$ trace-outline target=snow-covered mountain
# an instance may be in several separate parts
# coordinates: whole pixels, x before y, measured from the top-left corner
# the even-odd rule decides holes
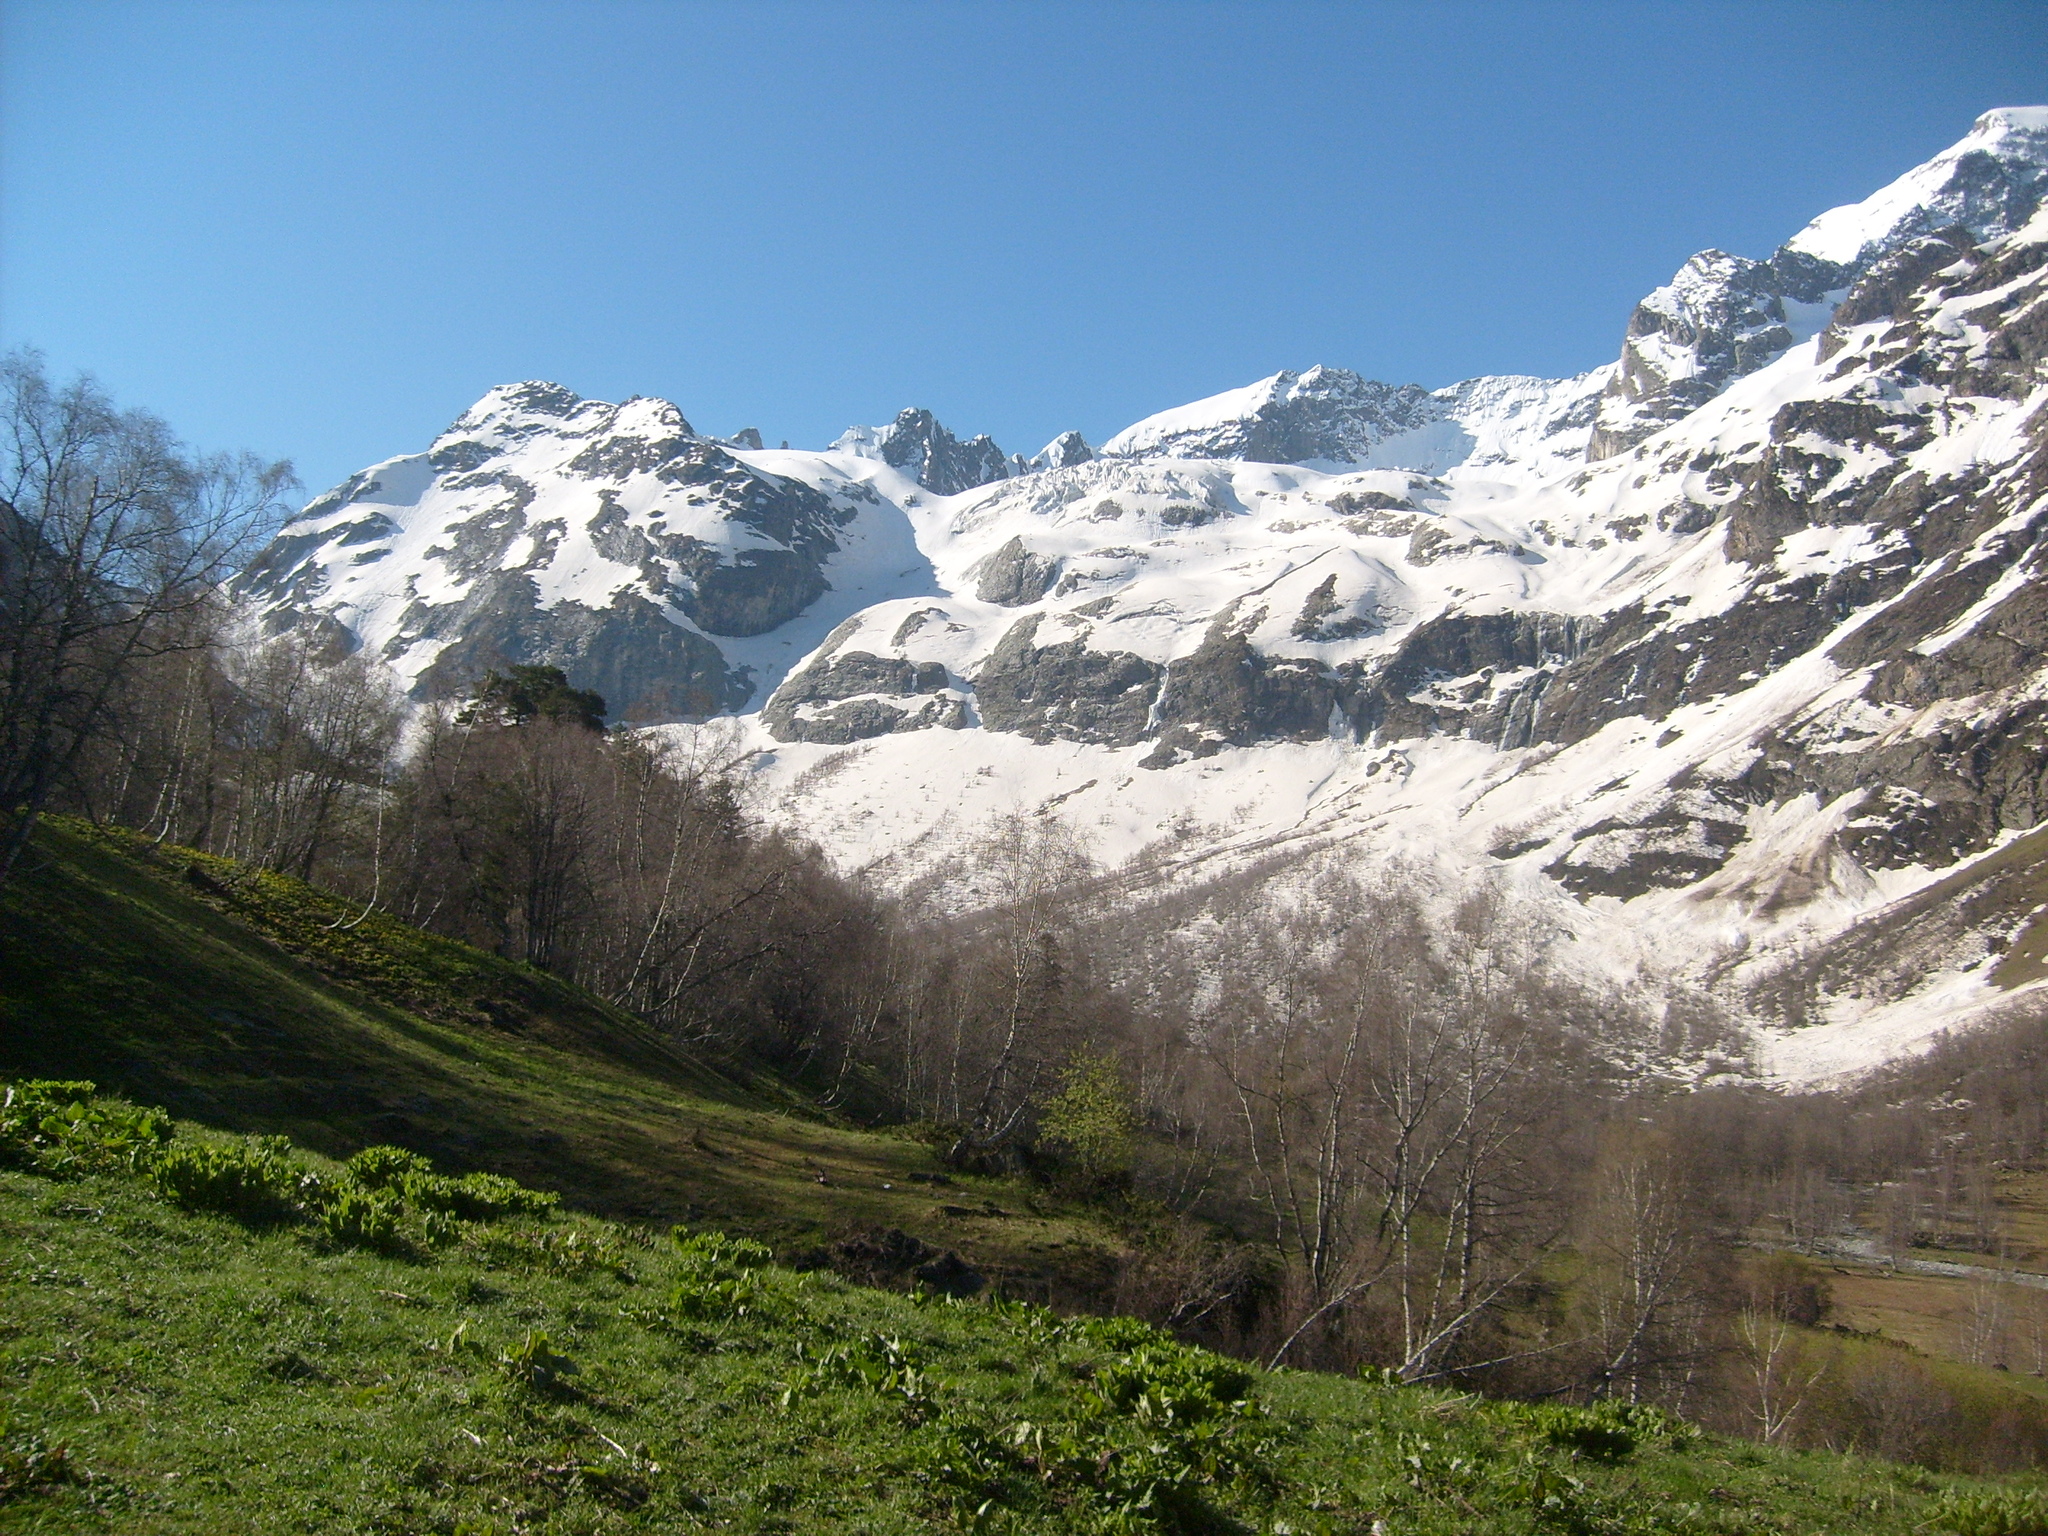
[[[1755,1026],[1767,1067],[1799,1081],[1849,1069],[2032,995],[2048,836],[2048,690],[2048,108],[1989,112],[1959,144],[1860,204],[1826,213],[1763,262],[1706,251],[1636,308],[1615,363],[1569,380],[1489,376],[1432,391],[1318,366],[1157,414],[1093,448],[1071,432],[1026,461],[912,410],[811,453],[701,437],[664,401],[599,404],[544,383],[495,389],[422,453],[381,463],[314,502],[240,579],[240,593],[273,632],[304,625],[382,656],[422,700],[453,695],[506,661],[552,660],[639,724],[737,712],[756,743],[762,803],[877,879],[915,879],[990,815],[1018,809],[1066,818],[1134,888],[1238,868],[1281,879],[1329,862],[1397,861],[1450,900],[1484,887],[1509,899],[1554,963],[1633,987],[1706,989]]]

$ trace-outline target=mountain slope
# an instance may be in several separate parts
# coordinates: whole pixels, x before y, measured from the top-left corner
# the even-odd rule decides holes
[[[961,1176],[956,1202],[995,1196],[1016,1212],[1003,1220],[949,1215],[932,1199],[937,1159],[924,1145],[832,1123],[796,1091],[767,1074],[733,1075],[671,1050],[636,1021],[560,980],[351,907],[293,880],[79,823],[55,822],[38,833],[38,866],[0,890],[0,1076],[83,1078],[220,1129],[289,1135],[334,1158],[374,1143],[401,1143],[459,1170],[487,1168],[557,1192],[583,1211],[656,1220],[714,1219],[792,1250],[851,1233],[896,1227],[953,1250],[1027,1294],[1083,1296],[1114,1268],[1118,1239],[1053,1202],[1031,1215],[1013,1186]]]
[[[695,438],[672,406],[601,406],[537,384],[495,393],[420,459],[315,503],[242,583],[260,621],[376,646],[424,698],[447,694],[501,660],[556,660],[633,722],[743,713],[766,803],[844,860],[909,881],[1004,806],[1056,808],[1106,863],[1257,860],[1416,861],[1448,892],[1510,891],[1568,962],[1622,985],[1705,987],[1760,1031],[1843,1027],[1891,1009],[1890,1050],[2038,979],[1991,965],[2024,917],[1996,901],[1951,937],[1918,894],[2036,826],[2044,809],[2043,495],[2048,495],[2048,221],[2048,108],[2006,108],[1866,202],[1824,214],[1765,261],[1705,251],[1636,308],[1616,363],[1569,380],[1483,377],[1431,392],[1327,368],[1287,373],[1146,419],[1094,450],[1076,437],[1020,462],[912,411],[818,453],[757,451]],[[1940,964],[1860,990],[1818,986],[1832,944],[1880,915]],[[507,475],[543,498],[505,509]]]

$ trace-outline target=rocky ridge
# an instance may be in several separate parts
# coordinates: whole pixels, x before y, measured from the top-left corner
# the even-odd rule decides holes
[[[538,383],[493,391],[424,454],[381,464],[312,504],[240,581],[270,629],[309,624],[385,657],[423,698],[447,695],[502,660],[555,660],[633,721],[749,712],[766,801],[847,860],[910,879],[977,817],[1026,800],[1073,822],[1109,861],[1143,853],[1133,870],[1412,857],[1452,890],[1486,884],[1515,893],[1565,964],[1704,987],[1766,1032],[1759,1039],[1809,1077],[1887,1051],[2006,996],[1989,978],[2035,917],[2007,864],[2048,807],[2048,216],[2048,109],[2006,109],[1866,203],[1831,211],[1764,261],[1704,252],[1635,310],[1617,363],[1573,379],[1480,378],[1434,392],[1315,367],[1156,415],[1094,449],[1073,433],[1024,461],[912,411],[811,454],[701,438],[664,402],[602,405]],[[1873,943],[1918,964],[1858,969]],[[1922,892],[1968,891],[1967,922]]]

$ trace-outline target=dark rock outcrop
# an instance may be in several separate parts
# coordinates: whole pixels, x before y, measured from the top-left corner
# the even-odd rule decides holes
[[[427,701],[464,696],[487,671],[521,663],[560,666],[572,687],[596,691],[606,699],[613,722],[624,724],[702,718],[744,705],[753,689],[745,676],[729,670],[716,645],[667,617],[645,597],[623,592],[601,611],[570,602],[539,609],[531,577],[513,571],[482,581],[464,601],[438,608],[419,607],[407,616],[409,632],[423,638],[446,633],[452,638],[414,683],[413,696]]]
[[[882,458],[893,467],[903,470],[920,484],[941,495],[952,495],[1010,476],[1013,468],[1002,452],[985,434],[960,442],[927,409],[904,409],[881,435],[879,445]]]
[[[980,566],[975,596],[981,601],[1006,606],[1024,606],[1036,602],[1052,588],[1061,568],[1059,560],[1029,552],[1020,537],[1012,537]]]
[[[1618,368],[1604,392],[1591,435],[1587,458],[1596,461],[1620,453],[1719,394],[1728,384],[1775,359],[1798,340],[1786,302],[1815,304],[1831,289],[1848,285],[1851,270],[1786,251],[1762,263],[1711,249],[1691,257],[1670,284],[1640,302],[1628,322]]]
[[[788,678],[776,691],[764,711],[763,719],[777,740],[842,744],[899,731],[933,728],[959,728],[966,723],[964,703],[943,696],[950,685],[946,668],[938,662],[920,663],[853,650],[826,656]]]
[[[1039,742],[1061,739],[1128,747],[1144,738],[1163,669],[1131,653],[1092,651],[1082,636],[1040,647],[1034,641],[1042,616],[1034,614],[1020,619],[997,644],[975,678],[976,700],[983,722],[993,729],[1015,731]]]
[[[1159,744],[1141,765],[1158,768],[1183,760],[1210,756],[1226,746],[1245,746],[1262,739],[1315,739],[1330,735],[1333,713],[1341,720],[1339,679],[1327,668],[1310,659],[1270,657],[1257,652],[1243,635],[1230,627],[1230,615],[1220,617],[1194,652],[1169,664],[1158,700]]]
[[[1098,456],[1079,431],[1070,431],[1064,433],[1030,459],[1022,462],[1026,471],[1038,471],[1070,467],[1091,461]]]

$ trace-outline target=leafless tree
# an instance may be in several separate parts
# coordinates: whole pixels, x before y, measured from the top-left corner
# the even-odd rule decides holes
[[[154,415],[118,409],[88,378],[52,387],[36,354],[20,351],[0,361],[0,881],[14,869],[40,813],[98,736],[107,731],[124,686],[148,659],[205,642],[187,619],[206,604],[255,536],[283,511],[281,499],[295,483],[288,463],[264,464],[249,455],[193,456]]]
[[[1704,1360],[1706,1315],[1710,1301],[1708,1267],[1717,1234],[1705,1217],[1706,1199],[1667,1137],[1624,1125],[1609,1134],[1581,1211],[1576,1240],[1589,1268],[1584,1289],[1594,1351],[1593,1390],[1634,1401],[1656,1399],[1678,1407],[1691,1372]]]
[[[1827,1373],[1827,1361],[1811,1362],[1791,1324],[1768,1309],[1754,1306],[1743,1309],[1736,1320],[1735,1335],[1746,1399],[1744,1408],[1760,1439],[1767,1443],[1777,1443],[1796,1421],[1809,1395]]]

